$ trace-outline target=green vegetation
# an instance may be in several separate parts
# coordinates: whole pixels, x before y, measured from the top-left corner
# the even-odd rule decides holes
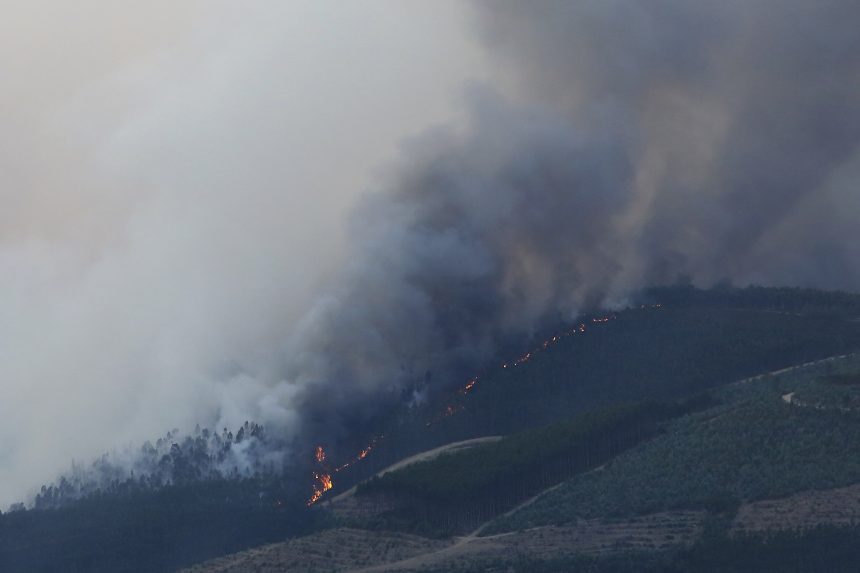
[[[854,373],[849,374],[830,375],[821,379],[826,383],[839,386],[853,386],[860,385],[860,374]]]
[[[728,307],[754,309],[797,314],[830,316],[855,318],[860,317],[860,298],[857,294],[840,291],[828,291],[804,288],[788,287],[769,287],[751,286],[744,288],[736,288],[721,286],[707,290],[702,290],[689,286],[651,288],[646,293],[653,299],[676,308],[687,307]]]
[[[350,449],[360,450],[372,435],[386,435],[369,459],[339,477],[338,485],[346,487],[411,454],[454,441],[485,435],[504,435],[566,419],[594,409],[646,399],[677,399],[751,376],[810,361],[860,350],[860,295],[793,289],[764,288],[697,290],[685,286],[649,291],[645,302],[662,302],[660,309],[649,305],[611,314],[615,318],[602,324],[585,317],[586,332],[566,337],[533,355],[527,363],[504,369],[499,365],[521,355],[524,349],[541,348],[541,342],[559,332],[570,331],[579,321],[550,328],[530,342],[520,341],[499,352],[499,358],[479,376],[479,381],[466,396],[453,391],[432,393],[430,401],[420,409],[396,408],[367,425],[374,430],[363,436],[359,433]],[[450,405],[458,412],[451,417],[439,417]],[[462,384],[475,372],[463,372]]]
[[[850,411],[860,408],[860,386],[852,381],[860,378],[856,375],[847,374],[845,375],[829,376],[812,380],[796,389],[792,397],[792,403],[798,406],[817,409]]]
[[[631,405],[611,407],[580,416],[572,420],[508,436],[499,441],[444,455],[432,460],[414,464],[358,485],[357,495],[383,494],[406,498],[409,503],[408,513],[414,516],[419,525],[425,522],[444,528],[472,527],[509,508],[528,497],[571,476],[602,464],[619,453],[656,434],[662,421],[713,404],[706,395],[679,403],[645,402]]]
[[[261,484],[277,484],[281,469],[266,458],[269,452],[283,450],[287,446],[277,438],[269,437],[263,427],[246,421],[234,434],[225,428],[221,434],[197,427],[192,435],[180,435],[178,429],[168,432],[153,444],[148,441],[130,456],[103,455],[88,465],[73,464],[72,470],[61,476],[56,483],[42,486],[34,501],[34,509],[55,509],[91,496],[112,495],[130,495],[159,490],[166,486],[206,482],[218,482],[233,481],[240,484],[242,479],[252,478]],[[237,456],[236,449],[241,449],[241,456]]]
[[[692,309],[645,309],[619,314],[617,320],[591,327],[583,336],[565,340],[550,351],[536,355],[526,367],[496,372],[480,383],[464,403],[466,423],[485,426],[485,434],[510,432],[605,405],[641,399],[673,399],[694,394],[733,381],[807,361],[844,353],[860,348],[860,323],[823,318],[779,314],[765,311],[709,308]]]
[[[728,536],[723,530],[709,533],[691,547],[659,552],[644,552],[626,553],[604,556],[574,556],[566,558],[541,560],[511,557],[506,557],[452,568],[446,566],[445,573],[475,573],[485,571],[505,571],[519,573],[555,573],[561,571],[582,571],[590,573],[685,573],[693,571],[700,573],[759,573],[763,572],[806,573],[817,571],[854,573],[860,560],[860,526],[842,528],[824,526],[800,532],[788,531],[761,535]]]
[[[363,486],[362,492],[388,492],[414,502],[401,512],[366,526],[408,526],[424,532],[451,533],[499,513],[550,484],[576,477],[532,505],[494,524],[492,532],[595,516],[623,515],[673,508],[731,509],[741,500],[778,496],[805,489],[833,487],[860,481],[860,387],[854,363],[824,365],[740,385],[723,386],[736,380],[860,349],[860,295],[789,289],[718,289],[707,291],[678,287],[647,292],[644,307],[617,312],[606,322],[582,318],[587,332],[579,332],[579,321],[561,324],[530,341],[503,341],[498,357],[479,374],[479,381],[465,396],[445,381],[446,390],[428,386],[429,401],[420,407],[395,406],[371,420],[358,423],[353,443],[337,443],[337,452],[358,452],[374,436],[385,435],[367,459],[338,474],[337,487],[347,487],[406,456],[452,441],[494,434],[511,436],[492,447],[455,454]],[[46,486],[37,499],[39,509],[0,514],[0,571],[164,571],[325,526],[325,513],[304,507],[310,484],[306,470],[290,476],[258,463],[248,478],[231,469],[230,443],[283,440],[248,424],[234,435],[201,432],[190,440],[167,439],[144,448],[145,470],[133,476],[120,474],[108,459],[94,465],[86,479]],[[705,393],[715,396],[717,404],[698,404],[707,410],[672,418],[683,412],[662,405]],[[743,553],[742,540],[714,541],[716,550]],[[505,369],[499,365],[539,347],[528,362]],[[558,332],[578,331],[543,349],[540,343]],[[468,371],[452,385],[461,387],[476,372]],[[656,561],[655,570],[672,570],[666,562]],[[604,571],[602,562],[587,570]],[[605,469],[585,473],[605,462]],[[782,397],[793,392],[791,405]]]
[[[822,364],[727,387],[716,393],[726,402],[706,411],[686,416],[670,423],[666,433],[616,458],[601,471],[578,476],[519,511],[500,519],[485,530],[486,534],[541,525],[569,523],[577,518],[633,515],[680,508],[726,508],[744,501],[785,496],[801,490],[839,487],[860,481],[860,411],[791,405],[782,397],[813,384],[832,364]],[[841,361],[845,364],[857,364],[857,357]]]

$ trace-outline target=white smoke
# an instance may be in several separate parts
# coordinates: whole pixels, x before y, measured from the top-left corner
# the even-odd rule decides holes
[[[481,2],[473,13],[486,53],[472,45],[460,3],[257,2],[252,9],[232,3],[150,4],[136,11],[93,0],[69,9],[30,4],[9,7],[0,37],[5,89],[0,93],[0,168],[6,176],[0,197],[0,374],[0,506],[77,459],[193,424],[235,428],[248,419],[288,437],[325,430],[336,437],[423,378],[435,381],[491,355],[499,341],[591,306],[622,299],[635,288],[689,277],[702,286],[725,280],[856,288],[860,284],[857,183],[859,168],[860,6],[852,0],[732,0],[708,3],[671,0]],[[404,144],[402,137],[441,124]],[[456,105],[460,92],[470,93],[467,106]],[[385,190],[359,202],[364,189]],[[236,448],[234,465],[247,465]]]
[[[410,5],[385,0],[358,4],[258,2],[251,7],[228,2],[152,2],[138,5],[86,0],[79,2],[5,2],[0,27],[0,172],[4,174],[0,195],[0,505],[5,507],[77,460],[87,460],[109,449],[161,435],[167,428],[203,425],[236,427],[250,418],[288,430],[298,422],[289,406],[294,389],[279,375],[284,341],[325,278],[343,257],[343,217],[357,197],[374,185],[377,169],[394,154],[402,137],[455,119],[459,87],[473,75],[476,59],[456,4]]]

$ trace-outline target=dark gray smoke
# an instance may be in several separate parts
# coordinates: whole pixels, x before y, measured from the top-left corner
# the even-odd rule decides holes
[[[136,443],[174,427],[236,428],[246,420],[259,422],[282,443],[337,440],[419,380],[437,388],[460,383],[503,342],[593,307],[621,305],[639,288],[688,278],[702,287],[722,281],[860,289],[860,4],[855,0],[486,0],[472,4],[470,13],[486,62],[462,28],[461,3],[377,1],[355,4],[261,2],[253,11],[207,2],[180,14],[153,7],[150,21],[121,7],[81,27],[28,8],[0,38],[8,79],[0,95],[4,165],[11,181],[0,190],[0,378],[12,399],[0,402],[0,501],[8,500],[74,457],[88,459],[111,444]],[[401,134],[461,117],[443,94],[476,76],[462,120],[414,138],[405,145],[381,189],[360,204],[344,234],[339,223],[369,179],[370,168]],[[255,468],[257,448],[248,440],[217,450],[230,467]],[[119,453],[110,468],[136,466]]]
[[[857,288],[860,283],[860,203],[856,189],[860,164],[860,4],[851,0],[743,0],[720,2],[602,0],[598,1],[487,2],[476,5],[476,22],[503,80],[495,89],[478,89],[471,99],[470,122],[460,130],[430,133],[411,142],[403,166],[388,188],[370,199],[352,220],[353,258],[331,290],[309,314],[289,345],[290,379],[299,386],[295,404],[314,433],[372,413],[390,387],[399,387],[430,370],[451,383],[451,375],[488,357],[500,339],[528,333],[541,324],[594,306],[620,304],[636,288],[688,278],[703,286],[723,281]]]

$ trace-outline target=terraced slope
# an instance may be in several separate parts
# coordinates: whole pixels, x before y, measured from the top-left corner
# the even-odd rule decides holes
[[[412,556],[429,553],[448,546],[449,542],[398,533],[378,532],[345,528],[336,528],[310,536],[293,539],[286,542],[267,545],[210,561],[185,569],[183,573],[278,573],[286,571],[341,571],[383,563],[401,561]]]
[[[562,525],[576,520],[610,516],[631,516],[676,509],[702,509],[723,510],[757,500],[785,497],[800,491],[838,488],[860,482],[860,410],[799,405],[785,400],[783,396],[804,394],[811,405],[827,393],[815,394],[815,388],[822,388],[822,378],[835,370],[860,369],[860,357],[850,356],[783,371],[727,387],[716,392],[722,405],[671,422],[665,434],[616,458],[602,471],[575,477],[520,511],[499,519],[484,530],[489,534],[547,525]]]
[[[669,422],[666,432],[621,455],[605,465],[552,488],[464,536],[445,540],[385,532],[367,533],[345,528],[247,552],[193,571],[210,572],[331,570],[373,572],[518,570],[586,563],[612,572],[620,555],[639,555],[643,559],[689,559],[706,554],[716,545],[734,544],[749,552],[766,546],[746,535],[795,535],[795,531],[820,532],[822,527],[854,525],[860,516],[860,412],[842,406],[830,408],[833,379],[860,370],[860,357],[851,355],[812,363],[743,381],[715,392],[722,403]],[[381,548],[372,558],[367,551],[331,549],[332,544]],[[799,405],[783,398],[789,394],[805,394],[810,404]],[[423,456],[423,465],[451,465],[442,457]],[[854,533],[833,530],[821,545]],[[718,525],[717,542],[704,534]],[[414,470],[422,466],[407,464],[391,471]],[[376,509],[383,513],[391,508],[380,505]],[[473,448],[492,446],[478,442]],[[860,389],[849,385],[849,393]]]

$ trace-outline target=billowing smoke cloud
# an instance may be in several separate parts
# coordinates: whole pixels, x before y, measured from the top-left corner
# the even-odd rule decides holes
[[[604,0],[598,1],[488,2],[477,5],[476,24],[494,59],[496,87],[473,94],[467,128],[455,133],[434,132],[411,142],[401,172],[388,189],[367,202],[351,223],[357,253],[328,297],[319,302],[292,339],[290,379],[299,382],[295,399],[307,420],[332,424],[364,415],[361,406],[376,406],[387,386],[431,370],[445,382],[465,365],[488,358],[500,340],[594,306],[618,304],[639,287],[691,279],[702,287],[723,281],[853,288],[860,286],[860,196],[856,191],[860,166],[860,37],[856,32],[860,6],[848,0],[817,2],[770,0],[715,2]]]
[[[860,5],[849,0],[733,0],[719,2],[609,0],[573,2],[490,2],[473,5],[472,24],[486,47],[486,65],[463,36],[457,8],[414,14],[394,2],[318,8],[310,18],[274,9],[252,16],[219,6],[199,25],[202,8],[184,15],[191,24],[154,25],[164,36],[161,42],[129,42],[117,63],[106,55],[97,70],[24,67],[18,73],[51,95],[48,103],[14,92],[2,160],[15,177],[0,193],[15,209],[4,212],[0,237],[0,362],[6,399],[0,407],[0,502],[77,457],[92,455],[120,440],[140,440],[181,424],[260,422],[286,436],[335,438],[397,395],[399,389],[431,372],[435,386],[460,381],[455,375],[491,356],[498,342],[593,306],[619,304],[638,287],[689,278],[702,286],[724,280],[853,288],[860,286],[859,196],[860,88]],[[369,180],[368,168],[393,155],[391,142],[403,134],[456,116],[446,105],[452,88],[476,76],[462,121],[412,138],[404,146],[375,192],[343,219]],[[42,86],[41,77],[65,79]],[[92,101],[110,104],[94,113]]]
[[[498,53],[506,54],[518,88],[526,98],[565,112],[575,124],[583,125],[597,110],[627,124],[633,136],[628,145],[635,173],[628,209],[616,218],[621,226],[617,235],[629,252],[627,257],[617,256],[629,283],[664,279],[671,273],[685,273],[704,281],[722,279],[800,282],[825,286],[857,287],[858,277],[855,219],[858,204],[848,172],[856,167],[860,112],[857,102],[860,40],[852,29],[860,10],[851,2],[833,0],[817,3],[762,0],[696,3],[662,0],[645,4],[627,1],[486,5],[481,21],[485,36]]]
[[[281,383],[284,342],[344,253],[344,218],[354,201],[373,183],[378,167],[395,155],[401,137],[459,117],[455,104],[461,85],[473,76],[477,56],[455,3],[402,7],[399,2],[372,1],[345,7],[333,2],[256,2],[253,9],[230,2],[154,2],[137,5],[91,0],[70,4],[37,1],[5,3],[0,31],[0,174],[0,508],[5,508],[77,461],[81,466],[110,448],[138,447],[174,428],[189,432],[196,424],[235,431],[247,419],[292,432],[300,422],[290,404],[296,387]]]

